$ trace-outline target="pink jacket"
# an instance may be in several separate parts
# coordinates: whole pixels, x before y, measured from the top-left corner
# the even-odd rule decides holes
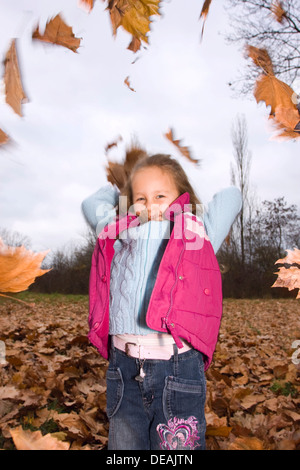
[[[189,204],[189,194],[185,193],[172,203],[166,212],[165,217],[174,221],[174,226],[162,259],[147,311],[146,320],[148,326],[155,331],[171,333],[178,347],[182,347],[181,338],[187,341],[196,349],[204,353],[205,369],[210,365],[217,340],[222,313],[222,289],[221,276],[217,260],[211,244],[204,230],[203,224],[191,213],[183,211],[185,204]],[[135,216],[127,215],[106,227],[100,234],[95,247],[92,259],[90,278],[89,303],[89,338],[104,358],[108,358],[109,346],[109,306],[110,268],[114,252],[113,244],[119,233],[139,224],[139,219]]]

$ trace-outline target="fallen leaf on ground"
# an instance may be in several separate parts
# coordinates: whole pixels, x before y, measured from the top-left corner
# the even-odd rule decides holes
[[[37,431],[23,430],[21,426],[17,427],[19,428],[9,430],[18,451],[19,450],[69,450],[70,444],[66,442],[59,441],[56,437],[50,436],[52,434],[42,435],[41,431]]]
[[[0,448],[11,449],[14,444],[10,432],[20,426],[60,439],[72,450],[106,450],[109,428],[106,412],[106,382],[105,377],[108,363],[87,340],[88,324],[88,295],[79,299],[66,296],[60,297],[34,294],[29,292],[26,296],[37,305],[29,311],[23,305],[7,300],[0,300],[0,340],[6,344],[6,365],[0,365]],[[300,390],[300,368],[291,361],[294,351],[293,342],[300,337],[300,304],[293,299],[225,299],[219,339],[211,366],[206,373],[207,389],[205,412],[207,424],[206,446],[208,450],[257,450],[300,449],[299,416]],[[238,380],[247,374],[247,384],[240,384]]]

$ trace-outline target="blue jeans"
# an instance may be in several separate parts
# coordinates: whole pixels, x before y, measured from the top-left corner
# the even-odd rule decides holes
[[[128,356],[123,352],[112,346],[109,367],[107,371],[107,415],[109,419],[109,429],[108,450],[204,450],[206,425],[204,411],[206,392],[206,385],[202,353],[192,349],[180,355],[175,344],[174,353],[170,360],[144,360],[143,369],[146,375],[141,383],[134,379],[140,372],[139,360]]]

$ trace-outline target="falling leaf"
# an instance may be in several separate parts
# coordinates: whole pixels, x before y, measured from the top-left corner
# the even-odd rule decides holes
[[[135,53],[136,52],[141,48],[141,40],[138,38],[134,36],[133,36],[131,41],[128,47],[128,50],[130,50]]]
[[[257,102],[264,101],[266,105],[271,107],[270,114],[275,115],[275,110],[277,106],[281,106],[287,108],[296,109],[296,107],[292,100],[294,92],[287,84],[281,81],[274,76],[263,75],[257,80],[256,87],[254,93]]]
[[[56,44],[68,48],[75,53],[80,45],[81,39],[75,37],[71,27],[66,24],[61,17],[60,14],[58,14],[46,24],[46,27],[43,35],[40,34],[38,25],[31,38],[46,42]]]
[[[270,119],[277,133],[275,137],[277,139],[281,138],[282,139],[296,139],[300,138],[300,130],[299,126],[300,122],[300,115],[297,109],[290,108],[286,108],[280,105],[275,108],[275,116],[270,116]]]
[[[271,11],[278,22],[281,23],[286,19],[286,12],[283,8],[282,3],[280,0],[273,0],[271,6]]]
[[[299,113],[297,109],[290,108],[286,108],[281,105],[278,105],[275,110],[275,117],[277,121],[281,122],[284,126],[288,128],[295,129],[299,123],[300,121],[300,117]]]
[[[121,26],[132,35],[132,40],[128,48],[134,52],[140,49],[141,41],[148,43],[148,34],[150,30],[151,16],[156,15],[160,15],[159,8],[160,4],[160,0],[108,0],[108,7],[114,35],[117,33],[117,29]]]
[[[0,128],[0,146],[6,144],[8,142],[9,138],[7,134],[2,130]]]
[[[89,12],[93,9],[94,4],[94,0],[79,0],[79,3],[80,7],[81,7]]]
[[[211,7],[211,1],[213,0],[205,0],[200,14],[200,19],[203,19],[203,24],[201,34],[201,39],[203,38],[204,30],[204,28],[209,11],[210,5]]]
[[[178,149],[180,153],[190,161],[196,164],[200,161],[193,158],[192,158],[190,150],[187,146],[182,146],[181,144],[181,140],[176,140],[172,129],[170,129],[163,135],[173,144],[174,144],[177,149]]]
[[[9,430],[12,437],[17,450],[69,450],[70,444],[66,442],[59,441],[56,437],[51,436],[51,434],[42,435],[41,431],[37,431],[23,430],[21,426],[17,427],[19,428]]]
[[[274,75],[274,73],[272,61],[268,52],[266,49],[261,49],[253,46],[247,45],[246,47],[246,51],[248,55],[253,61],[255,65],[259,67],[268,75]]]
[[[272,287],[282,287],[286,288],[290,291],[294,289],[298,289],[297,299],[300,299],[300,249],[295,249],[293,250],[286,250],[288,254],[285,258],[278,259],[275,264],[281,264],[288,265],[288,267],[283,266],[279,267],[279,271],[275,273],[278,277]],[[293,266],[294,264],[299,266]]]
[[[287,256],[281,259],[278,259],[275,264],[299,264],[300,266],[300,251],[299,249],[289,250],[290,249],[286,250],[287,254]]]
[[[0,292],[7,292],[14,293],[24,291],[34,282],[36,277],[44,275],[48,270],[41,269],[40,266],[48,251],[37,253],[27,250],[24,246],[18,247],[6,246],[0,238]]]
[[[124,83],[131,91],[135,92],[135,89],[131,87],[129,79],[129,76],[127,76],[124,81]]]
[[[270,106],[270,113],[269,117],[275,127],[279,132],[274,138],[279,138],[294,139],[300,137],[300,132],[298,132],[300,118],[300,114],[295,101],[295,93],[291,87],[277,78],[274,74],[272,61],[266,49],[261,49],[251,46],[246,47],[249,57],[253,59],[254,64],[263,70],[263,74],[257,79],[254,91],[254,95],[257,103],[264,101],[266,106]]]
[[[123,140],[122,136],[120,135],[112,142],[108,143],[105,147],[105,152],[108,153],[108,151],[112,148],[117,146],[119,142]]]
[[[21,105],[28,99],[24,91],[22,83],[21,78],[18,60],[16,48],[16,40],[13,40],[4,60],[4,65],[5,67],[4,78],[6,101],[18,115],[22,116],[22,112]]]
[[[123,189],[128,179],[132,169],[139,159],[144,158],[147,154],[141,147],[136,145],[132,145],[126,152],[124,160],[122,163],[108,161],[108,164],[106,168],[107,180],[113,184],[115,184],[120,190]]]

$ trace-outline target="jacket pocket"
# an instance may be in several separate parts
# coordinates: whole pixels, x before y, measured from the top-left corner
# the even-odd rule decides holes
[[[110,419],[115,415],[119,408],[121,404],[123,396],[124,389],[124,385],[121,370],[118,368],[112,368],[107,370],[106,376],[107,388],[107,397],[106,412],[109,419]]]
[[[210,269],[204,269],[186,260],[179,273],[178,281],[175,299],[176,304],[175,307],[179,310],[192,312],[207,316],[213,315],[219,317],[222,312],[222,288],[220,272],[218,270]]]

